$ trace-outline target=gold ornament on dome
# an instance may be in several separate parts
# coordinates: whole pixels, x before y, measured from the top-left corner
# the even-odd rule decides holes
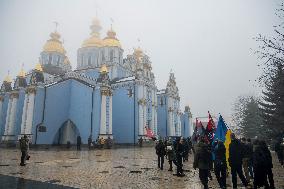
[[[33,86],[29,86],[31,87],[26,88],[26,93],[29,94],[34,93],[35,95],[36,91],[36,88]]]
[[[41,72],[43,71],[42,67],[40,63],[37,63],[35,67],[35,70]]]
[[[111,26],[111,28],[107,33],[107,37],[103,39],[104,46],[111,47],[117,47],[121,48],[121,45],[119,41],[116,37],[116,33],[112,28]]]
[[[9,77],[9,73],[4,79],[4,82],[11,83],[12,83],[12,80],[10,76]]]
[[[104,63],[100,69],[100,73],[108,73],[108,70],[106,65]]]
[[[141,63],[142,62],[143,54],[143,50],[139,47],[135,49],[134,50],[134,55],[138,63]]]
[[[19,91],[15,90],[16,91],[12,91],[10,94],[10,99],[15,98],[19,98]]]
[[[103,41],[104,40],[100,39],[100,33],[99,33],[101,29],[101,26],[99,20],[96,18],[94,18],[92,22],[92,25],[90,26],[91,30],[91,37],[85,40],[82,45],[83,49],[85,47],[103,47]]]
[[[24,70],[22,69],[24,68],[22,68],[19,73],[18,76],[19,77],[25,77],[26,74]]]
[[[59,40],[60,38],[60,34],[55,31],[56,32],[51,33],[50,35],[51,39],[48,40],[44,46],[43,49],[44,52],[57,52],[63,54],[67,53],[66,52],[63,46],[61,41]]]
[[[0,101],[4,101],[4,96],[0,96]]]

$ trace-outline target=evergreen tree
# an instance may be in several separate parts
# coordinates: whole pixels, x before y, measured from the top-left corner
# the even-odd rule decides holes
[[[268,37],[260,35],[256,38],[260,45],[256,53],[263,62],[262,66],[263,72],[260,78],[260,83],[264,84],[263,96],[263,100],[261,103],[262,115],[264,119],[264,126],[266,131],[268,131],[271,137],[283,136],[284,132],[284,30],[284,3],[282,3],[279,8],[276,12],[276,14],[280,19],[280,24],[275,26],[274,25],[274,30],[275,36],[271,37]]]
[[[233,120],[235,124],[239,128],[240,132],[244,137],[249,138],[254,138],[256,137],[261,138],[265,138],[265,136],[263,132],[263,125],[262,112],[260,106],[260,100],[253,96],[240,96],[236,101],[234,105],[234,109]]]

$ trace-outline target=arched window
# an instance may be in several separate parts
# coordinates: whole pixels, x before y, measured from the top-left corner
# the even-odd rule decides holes
[[[81,59],[81,66],[83,66],[84,62],[84,58],[82,54]]]
[[[52,55],[50,54],[49,53],[48,64],[51,64],[52,60]]]
[[[110,50],[110,61],[112,62],[114,58],[114,51],[112,50]]]
[[[88,64],[90,67],[91,63],[91,56],[89,56],[88,59]]]
[[[58,54],[57,62],[57,66],[59,66],[60,60],[60,56]]]
[[[103,49],[102,51],[102,60],[103,64],[105,60],[105,54]]]

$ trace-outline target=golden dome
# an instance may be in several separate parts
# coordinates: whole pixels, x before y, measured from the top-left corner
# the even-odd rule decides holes
[[[42,67],[40,63],[37,63],[35,67],[35,70],[38,71],[42,72],[43,71]]]
[[[11,83],[12,83],[12,80],[10,76],[9,77],[9,73],[4,79],[4,82]]]
[[[111,28],[107,33],[107,37],[104,38],[103,43],[104,41],[104,46],[111,47],[117,47],[121,48],[121,45],[119,41],[116,37],[116,32]]]
[[[84,41],[82,45],[82,47],[102,47],[103,45],[103,41],[104,40],[100,39],[100,33],[99,33],[101,29],[100,21],[96,18],[94,18],[92,22],[92,25],[90,26],[91,32],[91,37],[85,40]]]
[[[25,77],[26,74],[24,70],[23,71],[23,67],[18,74],[18,77]]]
[[[100,68],[100,73],[108,73],[108,70],[106,65],[105,64],[101,66],[103,67]]]
[[[66,52],[63,46],[61,41],[59,40],[60,38],[60,34],[55,31],[56,32],[51,33],[50,35],[51,39],[48,40],[44,46],[43,49],[44,52],[57,52],[63,54],[67,53]]]

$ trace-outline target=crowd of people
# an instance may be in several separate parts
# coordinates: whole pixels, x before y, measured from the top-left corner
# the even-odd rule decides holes
[[[176,166],[176,173],[175,175],[180,177],[185,176],[183,172],[183,162],[188,161],[188,157],[191,152],[193,152],[194,156],[193,168],[199,170],[199,177],[204,189],[208,189],[208,183],[209,179],[212,180],[211,171],[214,171],[216,178],[221,189],[226,189],[227,185],[226,181],[230,170],[231,174],[233,189],[237,188],[237,176],[239,177],[244,187],[258,189],[256,188],[263,187],[266,189],[275,189],[272,169],[273,166],[271,153],[265,141],[255,139],[252,143],[253,140],[244,138],[239,139],[233,134],[231,134],[231,142],[229,146],[229,155],[226,159],[226,148],[223,141],[217,139],[211,142],[210,142],[204,137],[199,137],[197,142],[193,144],[190,138],[184,139],[182,137],[172,141],[171,139],[159,140],[155,147],[158,158],[158,168],[163,170],[164,158],[165,156],[169,163],[169,171],[173,171],[173,162]],[[275,144],[275,149],[282,167],[283,167],[284,144],[284,139]]]

